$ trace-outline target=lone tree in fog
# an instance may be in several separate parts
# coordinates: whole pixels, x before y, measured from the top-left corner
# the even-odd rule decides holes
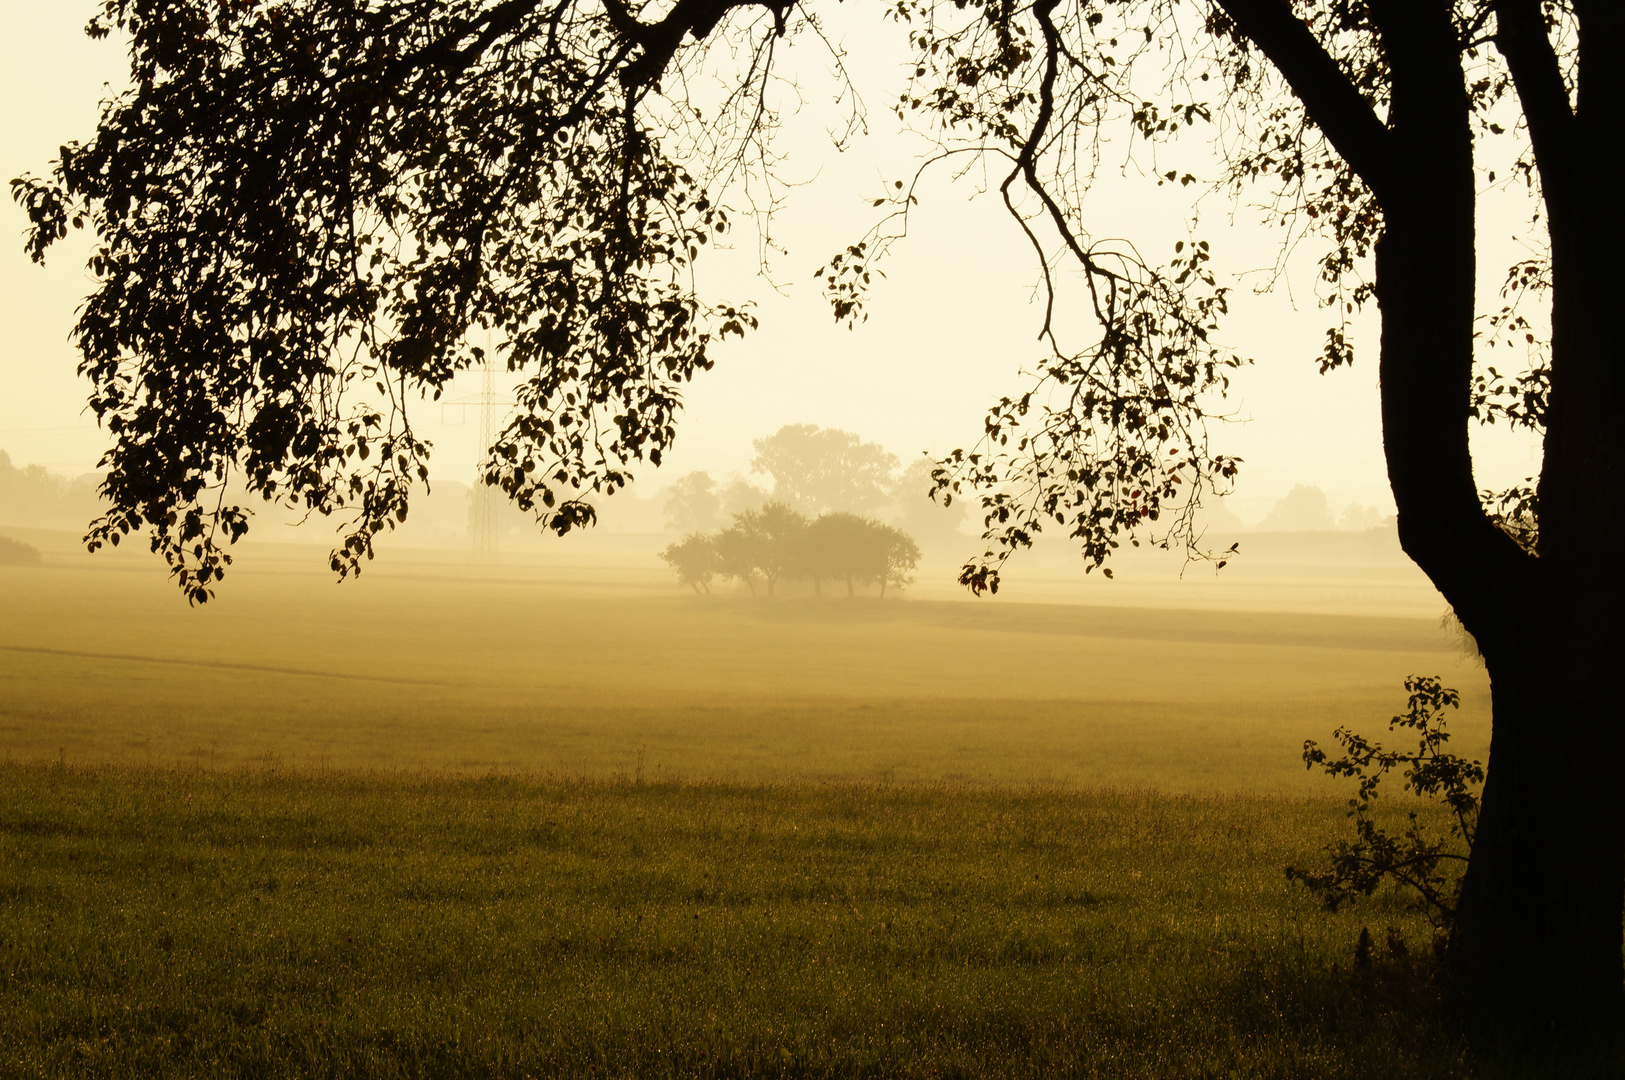
[[[973,590],[995,588],[1002,559],[1044,527],[1064,529],[1097,567],[1129,536],[1188,549],[1200,496],[1226,487],[1238,463],[1210,448],[1204,423],[1238,359],[1215,344],[1228,295],[1199,236],[1160,259],[1090,234],[1083,201],[1096,162],[1133,142],[1157,183],[1196,183],[1170,142],[1213,132],[1221,186],[1263,195],[1270,216],[1315,239],[1330,325],[1320,366],[1351,363],[1345,313],[1376,302],[1384,440],[1401,541],[1479,642],[1493,685],[1494,743],[1481,820],[1448,955],[1464,1005],[1534,1029],[1607,1029],[1620,1015],[1625,822],[1615,774],[1623,740],[1617,685],[1625,540],[1622,282],[1625,5],[1606,0],[891,0],[868,16],[906,27],[909,77],[895,108],[936,140],[951,172],[978,159],[1033,253],[1048,304],[1039,327],[1046,354],[1030,384],[993,408],[980,446],[952,455],[934,474],[940,491],[980,497],[990,552],[962,575]],[[771,161],[772,103],[764,97],[781,42],[838,8],[821,0],[689,0],[634,10],[619,0],[372,0],[107,0],[91,32],[122,28],[131,41],[134,89],[109,105],[91,142],[67,146],[49,178],[17,181],[35,258],[82,223],[94,230],[96,286],[75,329],[94,410],[114,438],[92,547],[144,530],[192,597],[207,597],[248,517],[221,494],[237,487],[351,523],[333,566],[353,572],[426,474],[427,447],[408,423],[409,406],[481,360],[475,327],[494,327],[508,368],[525,376],[517,413],[486,458],[486,478],[558,531],[592,520],[591,496],[619,490],[635,462],[658,463],[673,439],[683,383],[712,364],[712,344],[755,325],[746,310],[696,292],[694,261],[730,224],[727,183]],[[1525,186],[1540,205],[1500,299],[1479,306],[1475,211],[1489,186]],[[1532,428],[1545,440],[1540,478],[1506,492],[1479,492],[1468,438],[1475,420]],[[839,319],[860,318],[874,264],[902,232],[894,215],[832,257],[821,277]],[[730,79],[735,92],[703,103],[683,97],[703,71]],[[875,213],[906,215],[913,188],[900,181]],[[1055,306],[1093,318],[1093,330],[1071,340]],[[1485,365],[1496,340],[1517,342],[1511,364]]]

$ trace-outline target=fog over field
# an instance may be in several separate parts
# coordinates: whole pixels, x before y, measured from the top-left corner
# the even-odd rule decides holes
[[[759,304],[761,332],[719,347],[717,367],[685,389],[681,436],[661,469],[638,468],[632,488],[597,504],[599,526],[561,539],[540,533],[525,514],[472,493],[482,410],[500,428],[511,407],[511,379],[499,375],[489,402],[476,370],[415,411],[415,427],[435,444],[430,482],[359,581],[335,586],[325,568],[326,525],[262,506],[215,603],[188,611],[144,550],[79,554],[75,539],[96,511],[94,465],[107,439],[84,409],[67,330],[87,286],[76,235],[40,269],[18,257],[0,262],[8,392],[0,402],[0,533],[43,553],[39,563],[0,568],[8,600],[0,626],[8,684],[0,749],[20,759],[63,754],[89,761],[346,763],[359,766],[581,771],[596,776],[643,766],[689,776],[803,776],[1265,789],[1312,786],[1296,748],[1345,721],[1379,724],[1400,706],[1405,674],[1444,673],[1470,695],[1462,729],[1475,732],[1483,675],[1438,626],[1446,605],[1397,547],[1379,447],[1374,366],[1314,374],[1325,318],[1312,295],[1238,289],[1226,329],[1257,363],[1239,371],[1214,446],[1245,459],[1234,495],[1206,500],[1203,547],[1217,555],[1240,542],[1223,570],[1176,553],[1125,547],[1112,556],[1113,580],[1088,573],[1065,537],[1046,535],[1010,563],[997,598],[972,599],[954,578],[982,549],[978,516],[925,503],[930,461],[975,438],[988,403],[1020,386],[1038,355],[1035,266],[994,203],[929,186],[862,327],[836,327],[807,272],[871,225],[870,189],[920,150],[917,140],[875,108],[868,136],[832,158],[828,142],[839,108],[789,95],[778,142],[788,178],[808,185],[774,217],[772,246],[747,230],[705,263],[718,289]],[[833,578],[828,595],[793,575],[757,599],[747,578],[719,576],[703,597],[681,587],[659,554],[687,534],[723,531],[737,512],[784,500],[785,482],[760,466],[758,441],[798,425],[845,433],[883,458],[884,477],[866,501],[788,500],[807,519],[853,511],[910,536],[919,558],[887,593]],[[0,145],[8,175],[41,171],[62,141],[91,129],[100,99],[125,84],[124,41],[86,41],[79,11],[18,5],[4,78],[18,101]],[[1189,226],[1179,192],[1103,175],[1101,225],[1172,241]],[[1250,283],[1279,257],[1278,239],[1238,221],[1217,230],[1227,271]],[[886,35],[829,23],[851,69],[881,86],[894,76]],[[1531,449],[1495,430],[1480,440],[1497,475],[1524,476]],[[781,60],[787,79],[825,79],[825,47],[803,40]],[[1374,339],[1370,313],[1350,317],[1350,333]],[[683,511],[678,491],[700,492],[712,504]],[[478,562],[471,551],[482,514],[490,537]],[[22,211],[8,203],[0,212],[20,230]]]
[[[1127,552],[1109,581],[1055,543],[1021,555],[997,597],[969,598],[953,578],[974,537],[937,538],[900,591],[783,581],[771,599],[732,579],[684,589],[657,553],[675,534],[612,529],[504,546],[476,561],[466,539],[391,543],[359,579],[336,585],[319,544],[248,542],[211,603],[191,608],[140,547],[85,555],[72,531],[5,526],[14,560],[0,567],[0,958],[5,964],[0,1071],[115,1075],[137,1067],[196,1077],[257,1062],[279,1075],[317,1074],[341,1059],[351,1075],[485,1076],[732,1075],[1100,1076],[1458,1076],[1463,1053],[1434,1020],[1436,990],[1410,966],[1438,938],[1409,895],[1389,887],[1332,915],[1282,869],[1325,865],[1324,846],[1348,835],[1347,784],[1304,769],[1300,749],[1342,725],[1383,737],[1412,673],[1436,674],[1463,692],[1451,749],[1486,756],[1489,698],[1484,672],[1441,625],[1439,598],[1398,554],[1392,530],[1238,534],[1241,554],[1220,572],[1161,552]],[[1441,808],[1392,791],[1376,820],[1443,833]]]
[[[1606,58],[1625,30],[1606,2],[1143,3],[527,3],[522,0],[0,0],[0,180],[0,524],[0,1078],[501,1078],[1295,1080],[1623,1077],[1616,659],[1621,581],[1594,554],[1618,539],[1618,411],[1606,409],[1621,181],[1603,154],[1625,117]]]
[[[11,526],[0,531],[39,557],[0,568],[8,603],[0,629],[0,751],[11,759],[227,767],[403,769],[736,781],[927,782],[1331,794],[1334,789],[1298,762],[1300,744],[1343,725],[1374,729],[1401,706],[1405,676],[1436,673],[1467,695],[1455,728],[1462,753],[1485,750],[1486,679],[1441,622],[1443,602],[1400,552],[1390,526],[1344,531],[1215,534],[1216,544],[1240,544],[1223,569],[1158,550],[1123,551],[1111,579],[1089,573],[1059,539],[1017,555],[998,596],[973,598],[953,579],[980,544],[963,526],[933,533],[904,584],[881,597],[876,582],[813,584],[791,573],[774,590],[719,575],[706,590],[682,587],[657,553],[681,534],[663,527],[660,504],[579,534],[522,537],[516,514],[491,553],[470,551],[465,497],[461,536],[454,515],[389,538],[359,579],[337,583],[317,544],[247,541],[213,602],[190,608],[140,545],[85,555],[71,531]],[[255,534],[315,537],[274,525]],[[63,483],[63,507],[82,508]]]

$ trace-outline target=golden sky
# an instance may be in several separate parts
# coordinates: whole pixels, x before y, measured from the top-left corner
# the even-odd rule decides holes
[[[739,251],[701,263],[702,284],[730,300],[756,299],[763,329],[718,353],[718,368],[692,387],[677,449],[662,471],[645,470],[640,488],[646,492],[693,468],[724,474],[749,468],[750,441],[787,423],[812,423],[852,430],[907,459],[923,451],[940,454],[974,439],[989,401],[1024,388],[1020,370],[1040,359],[1031,257],[992,199],[972,200],[973,185],[936,176],[872,298],[869,321],[853,331],[834,325],[811,273],[829,255],[857,239],[874,219],[869,200],[885,183],[909,174],[915,142],[900,136],[885,106],[895,91],[882,85],[867,96],[872,133],[843,154],[834,151],[827,131],[838,123],[824,49],[808,34],[787,51],[784,68],[806,103],[786,124],[777,146],[784,155],[785,207],[775,220],[774,286],[756,274],[755,244],[742,233]],[[1259,297],[1241,280],[1223,338],[1257,363],[1237,376],[1230,405],[1238,422],[1215,428],[1215,448],[1247,459],[1232,509],[1251,522],[1296,483],[1321,486],[1335,511],[1353,502],[1391,512],[1380,449],[1373,314],[1357,317],[1355,368],[1320,376],[1313,365],[1329,318],[1314,302],[1308,256],[1285,287]],[[29,263],[20,247],[25,218],[8,198],[0,212],[0,374],[0,444],[15,460],[75,475],[92,469],[104,440],[87,414],[67,337],[76,304],[90,287],[82,236],[57,247],[44,270]],[[7,32],[0,44],[0,168],[5,178],[44,170],[61,142],[90,135],[106,85],[121,82],[125,69],[117,41],[91,42],[79,32],[97,5],[93,0],[0,0]],[[1154,187],[1124,157],[1112,164],[1089,209],[1096,236],[1123,236],[1157,256],[1189,229],[1189,190]],[[1273,264],[1280,236],[1259,225],[1256,211],[1215,194],[1202,204],[1201,234],[1213,242],[1221,271],[1240,272]],[[437,445],[435,476],[463,480],[473,471],[475,410],[426,404],[417,424]],[[831,29],[862,81],[883,84],[895,63],[888,24],[862,22],[848,4]],[[1495,437],[1482,443],[1482,483],[1510,483],[1537,467],[1528,442]],[[478,388],[472,377],[450,396],[471,396]]]

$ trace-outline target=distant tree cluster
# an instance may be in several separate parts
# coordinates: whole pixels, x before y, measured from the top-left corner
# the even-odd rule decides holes
[[[759,509],[736,513],[730,526],[716,533],[693,533],[660,553],[682,584],[707,594],[716,579],[731,579],[744,583],[755,596],[761,584],[769,597],[775,595],[778,584],[789,579],[809,581],[819,596],[825,581],[844,581],[849,597],[860,586],[878,585],[882,597],[888,587],[901,588],[910,584],[921,553],[913,539],[897,528],[847,512],[829,512],[812,519],[784,503],[772,502]]]
[[[1373,506],[1349,503],[1341,513],[1335,512],[1325,491],[1316,486],[1298,484],[1276,502],[1262,519],[1251,525],[1244,522],[1217,498],[1204,505],[1200,517],[1207,528],[1221,534],[1247,532],[1258,533],[1363,532],[1381,528],[1394,529],[1395,519]]]
[[[1335,513],[1325,492],[1318,487],[1298,484],[1282,497],[1256,527],[1254,531],[1283,532],[1329,531],[1362,531],[1379,527],[1384,523],[1381,513],[1374,507],[1351,504],[1339,515]]]
[[[933,459],[922,456],[901,469],[898,458],[876,443],[866,442],[852,432],[795,423],[753,442],[752,472],[772,478],[771,489],[761,487],[736,474],[719,483],[705,472],[690,472],[668,487],[664,507],[665,525],[670,532],[682,535],[715,531],[747,511],[761,512],[768,503],[779,503],[811,519],[837,512],[869,516],[880,513],[927,547],[953,545],[965,538],[959,529],[966,516],[966,504],[957,500],[950,506],[931,497]]]

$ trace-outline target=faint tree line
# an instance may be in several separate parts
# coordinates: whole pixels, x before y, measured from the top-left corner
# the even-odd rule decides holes
[[[860,586],[878,585],[882,597],[888,587],[907,587],[921,554],[915,541],[900,529],[845,511],[826,512],[814,520],[781,502],[770,502],[759,510],[745,510],[735,514],[731,525],[716,533],[693,533],[666,548],[660,555],[672,568],[681,584],[690,586],[698,593],[708,593],[714,579],[733,579],[746,585],[754,597],[762,584],[768,596],[774,596],[780,581],[805,580],[821,595],[824,581],[844,581],[848,597]]]
[[[0,565],[25,565],[36,564],[41,561],[40,552],[32,546],[0,535]]]
[[[0,523],[18,527],[83,529],[85,522],[102,510],[95,490],[101,478],[96,474],[88,474],[72,479],[51,473],[42,465],[15,466],[7,452],[0,449]]]

